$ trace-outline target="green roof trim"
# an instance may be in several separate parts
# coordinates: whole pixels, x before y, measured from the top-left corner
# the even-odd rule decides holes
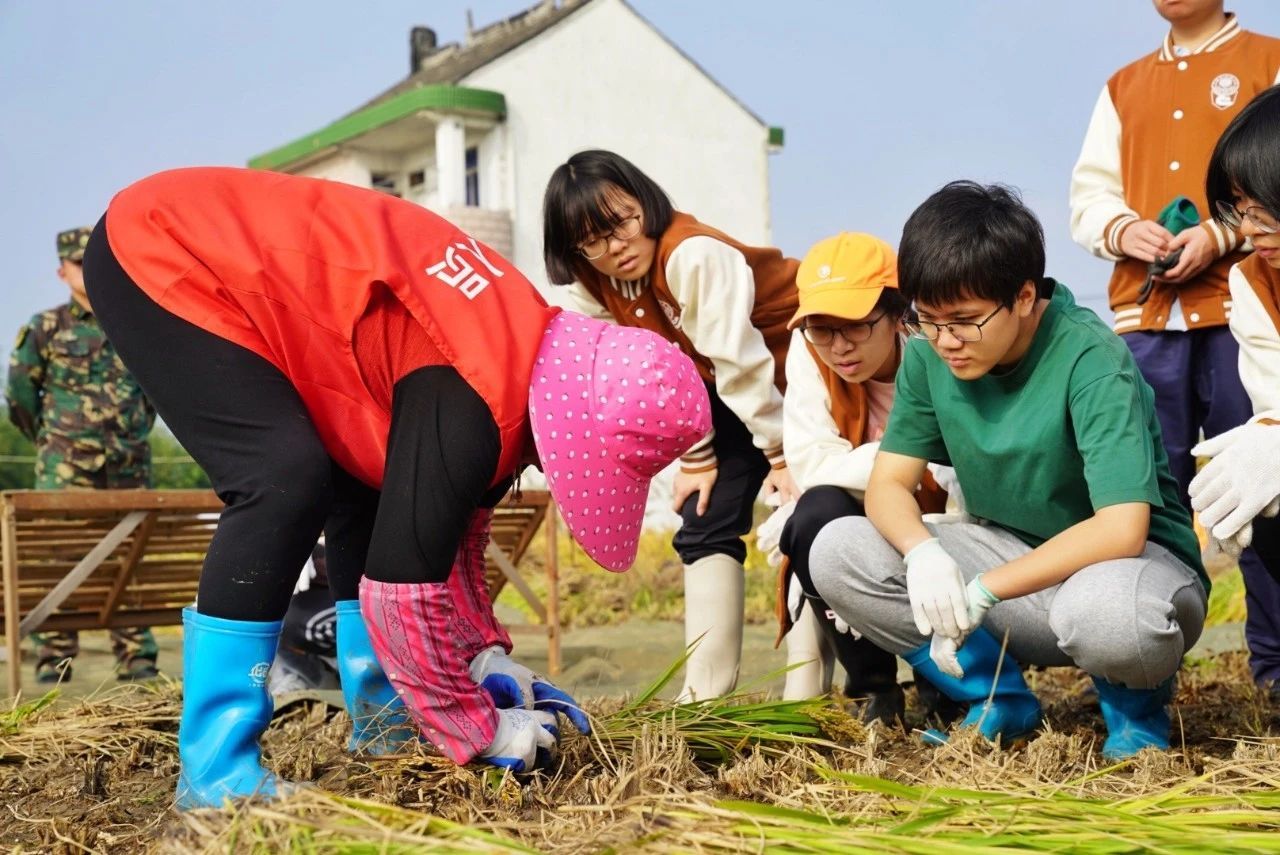
[[[775,147],[783,147],[785,144],[785,132],[783,127],[777,126],[770,126],[768,130],[768,145]]]
[[[247,164],[252,168],[276,169],[290,164],[308,155],[339,144],[423,110],[488,114],[501,119],[506,113],[505,97],[500,92],[449,85],[427,85],[409,91],[338,120],[320,130],[250,159]]]

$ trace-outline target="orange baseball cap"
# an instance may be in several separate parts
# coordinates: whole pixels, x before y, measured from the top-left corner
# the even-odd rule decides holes
[[[895,252],[885,241],[865,233],[844,232],[820,241],[809,250],[798,268],[796,280],[799,299],[798,310],[787,325],[793,330],[803,318],[810,315],[825,315],[857,321],[871,314],[884,288],[898,288],[897,260]]]

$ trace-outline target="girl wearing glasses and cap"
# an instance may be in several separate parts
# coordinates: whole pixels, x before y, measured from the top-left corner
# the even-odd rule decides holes
[[[745,545],[741,537],[751,528],[753,505],[762,485],[786,503],[798,494],[782,448],[782,396],[786,386],[784,367],[790,335],[786,324],[796,310],[795,275],[798,264],[775,249],[750,247],[674,208],[664,190],[629,161],[610,151],[580,151],[553,172],[544,198],[544,255],[550,282],[566,286],[569,305],[586,314],[657,332],[693,359],[710,393],[714,432],[684,454],[676,480],[674,506],[684,520],[673,541],[684,566],[686,644],[699,643],[687,661],[682,700],[702,700],[726,694],[736,685],[742,641]]]
[[[785,520],[776,538],[784,560],[779,584],[780,617],[788,639],[789,666],[785,697],[799,699],[824,693],[830,690],[833,663],[837,659],[846,672],[845,695],[866,700],[862,718],[892,725],[903,719],[904,699],[896,678],[897,658],[848,628],[818,595],[809,575],[809,551],[818,532],[833,519],[864,514],[862,500],[894,398],[894,381],[901,359],[907,303],[898,289],[896,256],[886,242],[867,234],[844,233],[816,243],[800,265],[797,277],[799,305],[788,326],[796,330],[786,361],[788,387],[784,404],[785,453],[802,494],[794,506],[786,506],[761,529],[761,538]],[[928,473],[918,498],[924,512],[945,511],[946,496]],[[916,678],[925,697],[936,696],[921,677]]]
[[[1229,125],[1214,150],[1207,173],[1207,195],[1219,221],[1252,241],[1253,253],[1230,269],[1229,278],[1233,305],[1229,326],[1240,345],[1240,377],[1253,405],[1254,416],[1248,423],[1199,444],[1192,453],[1213,458],[1190,483],[1191,502],[1213,539],[1228,552],[1236,555],[1251,543],[1269,573],[1280,582],[1280,524],[1274,519],[1280,499],[1280,87],[1273,87],[1258,95]],[[1254,673],[1256,680],[1280,699],[1280,674]],[[1280,613],[1263,614],[1251,604],[1249,620],[1280,622]]]
[[[217,806],[229,797],[278,794],[283,784],[262,766],[258,741],[273,710],[265,684],[297,572],[323,528],[337,615],[338,667],[354,729],[351,749],[384,754],[412,736],[411,722],[434,748],[458,763],[474,760],[526,772],[554,745],[560,712],[585,733],[590,725],[571,697],[507,656],[512,642],[494,616],[483,580],[491,510],[525,463],[539,459],[572,534],[596,561],[615,571],[632,564],[650,478],[710,429],[709,402],[692,362],[662,338],[549,308],[515,267],[441,218],[409,202],[340,183],[240,169],[202,168],[160,173],[119,192],[96,229],[85,256],[86,285],[106,333],[179,440],[205,470],[226,506],[206,558],[196,604],[184,613],[184,703],[179,735],[178,807]]]

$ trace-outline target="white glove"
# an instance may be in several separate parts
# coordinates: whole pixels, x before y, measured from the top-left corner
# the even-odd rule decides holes
[[[833,626],[838,634],[848,634],[854,640],[859,640],[863,637],[859,631],[853,628],[846,622],[832,609],[828,607],[826,612],[826,616],[831,619]]]
[[[532,771],[537,763],[539,750],[546,752],[545,757],[549,757],[556,747],[558,736],[558,721],[553,713],[536,710],[497,709],[499,725],[493,742],[480,754],[481,758],[492,765],[509,769],[516,773]]]
[[[880,445],[880,441],[875,441],[856,446],[845,456],[843,464],[843,482],[842,486],[851,491],[864,494],[869,484],[869,480]]]
[[[589,734],[591,730],[589,718],[574,698],[553,684],[548,679],[509,657],[501,646],[493,645],[482,651],[470,663],[469,670],[472,680],[486,690],[497,707],[511,709],[537,709],[565,715],[580,733]]]
[[[930,658],[943,673],[958,679],[963,679],[964,672],[958,661],[957,654],[961,642],[953,638],[934,633],[930,641]]]
[[[969,634],[981,626],[989,608],[1002,601],[989,591],[978,576],[971,580],[965,588],[965,594],[968,604],[968,617],[971,625],[969,630],[956,637],[946,636],[935,632],[930,643],[930,657],[943,672],[958,679],[963,678],[964,673],[957,659],[957,652],[963,645]]]
[[[955,513],[964,513],[965,507],[963,492],[955,470],[953,467],[929,463],[926,468],[932,475],[937,485],[948,493],[948,508],[954,503]]]
[[[1250,423],[1200,443],[1191,450],[1193,455],[1212,458],[1192,481],[1189,490],[1192,506],[1200,515],[1201,523],[1210,534],[1222,542],[1235,537],[1247,523],[1271,508],[1280,496],[1280,426]]]
[[[780,548],[780,540],[784,527],[794,512],[797,502],[793,500],[781,505],[756,529],[756,544],[758,549],[766,554],[767,561],[771,567],[777,568],[781,565],[783,558]]]
[[[916,626],[921,635],[940,634],[959,639],[970,627],[964,580],[956,563],[942,546],[937,537],[924,540],[905,555],[907,589]]]

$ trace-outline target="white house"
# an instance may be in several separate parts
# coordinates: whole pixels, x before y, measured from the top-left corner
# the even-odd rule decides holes
[[[249,166],[333,179],[388,191],[437,211],[511,259],[528,276],[546,290],[541,250],[541,201],[550,172],[576,150],[598,147],[616,150],[653,176],[672,196],[676,206],[750,244],[770,243],[768,155],[782,147],[782,129],[768,126],[622,0],[544,0],[526,11],[476,30],[470,26],[463,44],[437,45],[434,30],[416,26],[410,35],[411,74],[355,111],[313,133],[253,158]]]

